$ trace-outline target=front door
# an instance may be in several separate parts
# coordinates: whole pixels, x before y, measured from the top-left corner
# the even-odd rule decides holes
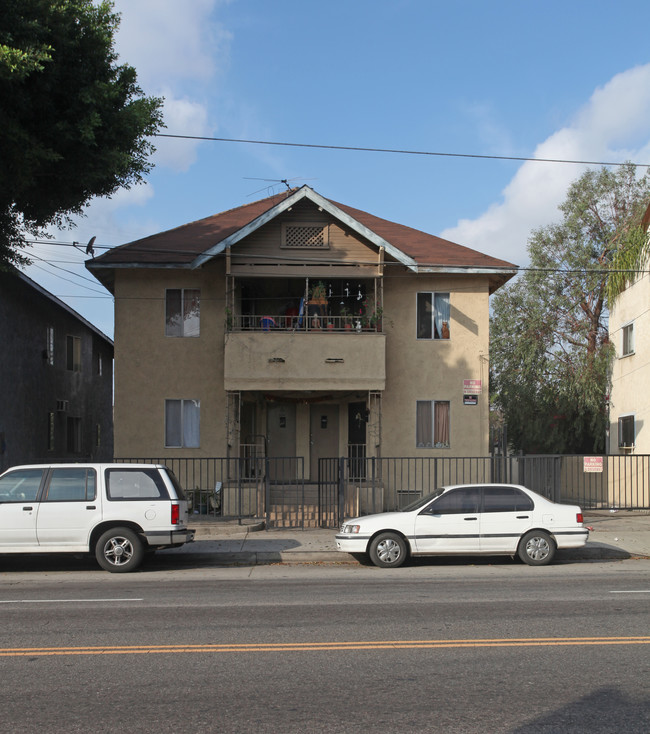
[[[269,458],[269,476],[271,480],[280,479],[288,477],[295,477],[296,467],[296,406],[292,403],[269,403],[267,407],[267,454]]]
[[[330,458],[339,456],[339,405],[316,404],[311,406],[310,417],[310,478],[312,482],[318,482],[318,463],[320,458]]]

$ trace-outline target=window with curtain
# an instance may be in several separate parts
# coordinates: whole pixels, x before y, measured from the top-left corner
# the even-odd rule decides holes
[[[170,399],[165,401],[165,447],[199,448],[200,444],[200,401],[191,399]]]
[[[450,448],[450,401],[417,401],[416,410],[416,448]]]
[[[417,297],[417,339],[450,339],[450,300],[449,293],[427,292],[418,292]]]
[[[165,335],[173,337],[200,337],[200,289],[167,289],[166,294]]]

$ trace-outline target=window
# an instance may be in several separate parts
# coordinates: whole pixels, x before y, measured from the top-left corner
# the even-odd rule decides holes
[[[67,417],[67,441],[66,445],[68,453],[81,453],[82,439],[81,422],[81,418],[75,417]]]
[[[54,327],[47,327],[46,336],[46,360],[48,365],[54,365]]]
[[[0,502],[22,502],[26,501],[31,502],[36,500],[42,479],[43,475],[44,469],[19,469],[21,470],[11,471],[4,475],[0,480]]]
[[[81,372],[81,339],[82,338],[68,335],[66,338],[66,367],[68,371]]]
[[[200,400],[182,399],[184,400],[165,400],[165,447],[199,448],[200,444]]]
[[[622,327],[622,356],[627,356],[633,354],[635,350],[634,339],[634,324],[631,323]]]
[[[450,401],[417,401],[416,410],[416,448],[450,448]]]
[[[444,494],[427,508],[426,513],[435,515],[444,514],[457,514],[476,513],[479,511],[481,491],[479,487],[452,490]]]
[[[78,468],[60,468],[52,470],[46,499],[51,502],[60,501],[93,501],[96,496],[96,475],[94,470]]]
[[[484,496],[483,512],[489,513],[496,512],[518,512],[531,511],[534,509],[534,504],[531,498],[521,491],[514,488],[506,487],[488,487],[483,488]]]
[[[107,498],[113,501],[169,499],[169,495],[163,479],[157,469],[106,469],[106,482]]]
[[[619,448],[632,448],[635,444],[635,420],[634,415],[621,416],[618,421],[618,442]]]
[[[417,339],[450,339],[450,303],[449,293],[419,292],[417,296]]]
[[[103,373],[103,361],[101,353],[97,353],[97,375],[102,377]]]
[[[172,337],[198,337],[200,333],[200,289],[167,289],[166,294],[166,312],[165,335]]]

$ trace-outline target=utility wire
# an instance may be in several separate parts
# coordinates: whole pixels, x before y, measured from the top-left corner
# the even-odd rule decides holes
[[[618,162],[595,161],[528,157],[479,154],[441,152],[369,147],[319,144],[245,139],[202,136],[182,135],[167,133],[154,133],[151,137],[158,137],[215,142],[223,142],[317,149],[398,154],[428,156],[497,160],[524,161],[587,165],[620,166],[628,164],[637,167],[650,167],[650,164]]]

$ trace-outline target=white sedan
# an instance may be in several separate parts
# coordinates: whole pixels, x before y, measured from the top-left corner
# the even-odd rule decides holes
[[[368,554],[374,564],[381,567],[398,567],[411,555],[518,555],[528,565],[544,565],[550,563],[557,549],[578,548],[586,545],[589,531],[583,524],[583,516],[579,506],[555,503],[522,486],[499,484],[445,486],[397,512],[388,512],[360,517],[345,521],[336,537],[338,551],[356,554]]]

